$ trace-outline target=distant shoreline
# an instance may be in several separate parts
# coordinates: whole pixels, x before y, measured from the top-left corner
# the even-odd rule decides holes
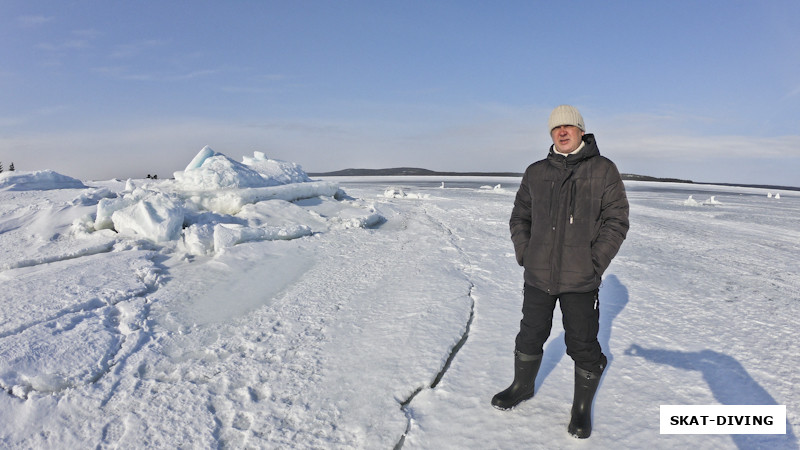
[[[309,176],[467,176],[522,177],[523,173],[509,172],[441,172],[418,168],[400,167],[402,168],[372,169],[346,169],[337,171],[320,173],[308,173]]]
[[[510,172],[443,172],[420,168],[400,167],[398,168],[372,169],[345,169],[336,171],[308,173],[309,176],[318,177],[348,176],[352,177],[361,176],[447,176],[516,177],[521,178],[524,173]],[[800,191],[800,187],[772,185],[729,183],[703,182],[673,178],[663,178],[633,174],[621,174],[623,180],[636,181],[665,182],[707,185],[715,185],[785,190]]]

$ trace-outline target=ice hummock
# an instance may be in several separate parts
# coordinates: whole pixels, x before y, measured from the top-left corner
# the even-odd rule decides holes
[[[312,180],[297,163],[268,159],[261,151],[238,162],[205,146],[190,162],[183,171],[175,172],[175,179],[147,182],[141,185],[128,181],[125,190],[117,197],[99,199],[94,222],[94,230],[111,229],[122,235],[149,240],[158,243],[176,242],[186,252],[192,254],[212,254],[240,243],[258,240],[293,239],[331,228],[366,227],[379,223],[382,219],[375,211],[355,200],[337,201],[333,199],[339,191],[338,183]],[[312,209],[335,201],[334,211],[323,218]],[[301,208],[291,203],[317,197],[324,199],[308,208]],[[260,205],[249,209],[248,205]]]
[[[231,188],[257,188],[312,181],[298,164],[267,158],[263,152],[255,152],[253,157],[244,157],[241,163],[213,150],[208,145],[199,152],[187,166],[185,170],[174,173],[175,179],[183,190],[211,190]]]

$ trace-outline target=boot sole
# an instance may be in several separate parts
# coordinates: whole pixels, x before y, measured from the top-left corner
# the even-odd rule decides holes
[[[517,402],[511,406],[505,407],[492,403],[492,406],[496,409],[500,410],[501,411],[507,411],[513,409],[521,403],[534,397],[533,393],[529,396],[521,399]]]
[[[569,432],[569,434],[573,437],[577,439],[586,439],[590,437],[591,433],[587,434],[578,434],[573,432]]]

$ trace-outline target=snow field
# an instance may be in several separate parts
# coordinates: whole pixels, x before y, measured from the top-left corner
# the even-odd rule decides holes
[[[522,269],[516,265],[507,228],[518,179],[419,182],[414,180],[326,180],[316,186],[336,186],[321,193],[309,181],[254,187],[255,176],[237,177],[237,171],[252,170],[263,178],[268,169],[243,168],[206,149],[184,171],[200,170],[212,158],[227,176],[197,176],[242,185],[187,192],[165,182],[89,183],[89,188],[22,191],[0,190],[0,247],[4,256],[0,270],[0,446],[10,448],[173,448],[177,447],[274,448],[641,448],[644,441],[651,448],[797,448],[798,358],[793,339],[800,311],[800,278],[795,268],[800,242],[798,196],[787,191],[777,200],[758,189],[628,182],[632,227],[623,248],[605,275],[601,293],[601,343],[610,361],[595,401],[595,431],[587,442],[567,436],[574,365],[565,352],[558,308],[539,375],[535,397],[509,412],[494,410],[488,401],[513,378],[513,347],[521,312]],[[787,404],[787,435],[659,435],[660,404]],[[157,193],[181,206],[163,217],[150,213],[118,222],[159,224],[182,213],[182,227],[177,238],[158,241],[153,234],[94,227],[101,203],[128,198],[127,207],[164,206]],[[269,230],[309,230],[277,239]],[[717,201],[685,206],[687,196]],[[291,165],[277,165],[283,173],[294,173]]]

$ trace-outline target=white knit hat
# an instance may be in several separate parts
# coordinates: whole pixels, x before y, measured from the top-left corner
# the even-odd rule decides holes
[[[548,121],[549,129],[551,131],[555,128],[564,125],[571,125],[579,128],[585,132],[585,128],[584,121],[579,111],[575,107],[568,105],[560,105],[553,110]]]

